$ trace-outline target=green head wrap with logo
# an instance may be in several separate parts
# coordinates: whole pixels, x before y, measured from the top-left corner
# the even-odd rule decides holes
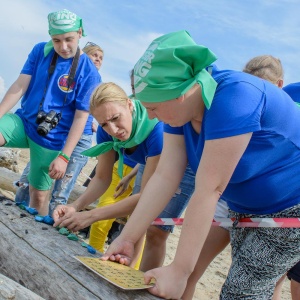
[[[48,19],[49,29],[48,31],[50,36],[68,33],[69,32],[75,32],[82,28],[82,36],[86,36],[84,32],[82,21],[82,19],[74,13],[73,13],[66,9],[64,9],[64,10],[51,13],[48,15]],[[52,50],[53,46],[52,40],[45,45],[44,50],[44,56],[46,57],[49,53]]]
[[[148,117],[147,111],[138,100],[132,100],[134,107],[132,121],[132,131],[130,137],[126,141],[122,141],[112,137],[113,141],[104,142],[82,152],[83,155],[91,157],[95,157],[99,155],[107,152],[113,149],[119,154],[118,174],[122,179],[123,175],[123,148],[131,148],[140,144],[147,138],[152,131],[155,126],[158,122],[157,118],[150,120]]]
[[[215,81],[205,69],[217,59],[214,53],[207,48],[203,46],[196,44],[187,31],[183,30],[177,32],[166,34],[154,40],[143,55],[136,64],[134,68],[134,81],[136,96],[141,102],[163,102],[177,98],[184,94],[196,83],[200,84],[202,89],[202,97],[207,110],[211,105],[217,85]]]

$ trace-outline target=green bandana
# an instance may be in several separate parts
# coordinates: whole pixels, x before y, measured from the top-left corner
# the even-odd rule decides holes
[[[213,99],[217,84],[205,68],[214,62],[218,58],[208,48],[196,44],[187,31],[182,30],[177,32],[166,34],[154,40],[143,55],[136,64],[134,68],[134,82],[136,95],[139,100],[143,102],[163,102],[177,98],[184,94],[196,83],[200,84],[202,88],[202,97],[206,107],[209,109]]]
[[[99,155],[107,152],[113,149],[118,152],[119,156],[118,173],[121,179],[123,176],[123,157],[122,148],[130,148],[138,145],[142,143],[148,136],[152,131],[155,126],[159,120],[155,119],[150,120],[146,110],[141,104],[139,100],[133,100],[134,108],[132,122],[132,131],[129,139],[125,141],[121,141],[113,137],[113,141],[104,142],[82,152],[81,154],[91,157],[95,157]]]
[[[64,9],[64,10],[56,12],[50,13],[48,16],[49,31],[48,31],[50,36],[62,34],[70,32],[75,32],[82,28],[82,36],[86,36],[84,32],[82,21],[82,19],[75,14],[71,12],[66,9]],[[53,47],[52,39],[45,45],[44,50],[44,56],[46,57],[52,49]]]

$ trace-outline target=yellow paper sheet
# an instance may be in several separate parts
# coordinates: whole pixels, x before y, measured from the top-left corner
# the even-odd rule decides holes
[[[144,282],[144,274],[142,271],[136,270],[127,266],[122,265],[118,263],[110,261],[103,261],[98,258],[85,257],[81,256],[74,256],[74,258],[78,260],[88,268],[93,271],[101,277],[113,284],[125,290],[130,290],[145,289],[153,286],[154,283],[147,285]]]

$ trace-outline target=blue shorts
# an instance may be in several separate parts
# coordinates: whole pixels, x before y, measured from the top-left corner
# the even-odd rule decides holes
[[[299,261],[296,265],[287,272],[287,276],[290,280],[293,279],[295,281],[300,283],[300,263]]]
[[[184,176],[176,192],[165,208],[157,218],[179,218],[182,214],[186,207],[191,196],[194,191],[195,181],[195,176],[193,172],[189,166],[187,166]],[[144,165],[140,165],[135,181],[135,185],[133,190],[133,194],[138,193],[140,189],[142,176],[144,169]],[[173,232],[174,229],[174,225],[157,225],[158,228],[164,231]]]

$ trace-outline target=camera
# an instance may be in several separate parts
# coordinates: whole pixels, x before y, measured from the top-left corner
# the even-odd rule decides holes
[[[58,113],[53,110],[49,110],[51,111],[47,113],[43,111],[39,111],[36,119],[36,123],[39,124],[37,128],[37,133],[42,136],[46,136],[50,131],[51,130],[56,127],[59,122],[61,118],[61,113]]]

